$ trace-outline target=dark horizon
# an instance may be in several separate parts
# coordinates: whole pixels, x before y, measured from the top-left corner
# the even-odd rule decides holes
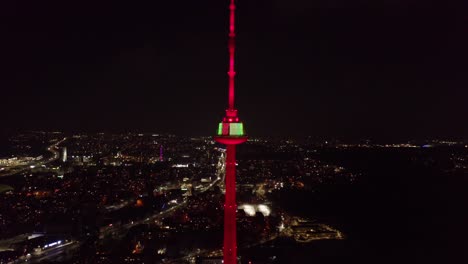
[[[468,109],[465,105],[467,78],[468,40],[466,33],[465,4],[412,1],[362,1],[355,3],[332,1],[239,1],[237,12],[237,94],[236,103],[249,135],[256,136],[340,138],[356,140],[366,138],[385,141],[437,138],[466,140]],[[73,6],[69,3],[2,3],[3,41],[0,46],[5,77],[0,78],[2,88],[2,131],[40,130],[74,132],[109,132],[132,131],[172,133],[178,135],[213,135],[227,105],[227,1],[157,1],[150,4],[140,3],[110,6],[103,3]]]
[[[429,137],[431,136],[417,138],[405,137],[396,138],[394,137],[377,137],[363,136],[359,137],[304,135],[253,135],[249,134],[248,136],[250,141],[254,139],[278,141],[291,140],[300,144],[308,143],[317,144],[322,144],[326,142],[332,146],[336,144],[356,144],[367,143],[371,145],[378,144],[400,144],[409,143],[419,145],[438,142],[443,145],[443,142],[455,142],[462,145],[468,143],[468,137]],[[25,135],[33,133],[44,133],[48,134],[57,133],[62,133],[67,136],[76,135],[96,135],[101,134],[108,135],[143,134],[146,136],[153,134],[157,134],[161,136],[166,136],[170,135],[175,137],[188,138],[192,137],[196,138],[209,137],[214,137],[213,134],[207,134],[203,135],[199,134],[182,134],[169,131],[145,130],[138,129],[104,130],[40,130],[42,129],[33,130],[15,129],[17,130],[5,129],[0,132],[0,147],[6,147],[10,145],[9,139],[11,139],[19,135]]]

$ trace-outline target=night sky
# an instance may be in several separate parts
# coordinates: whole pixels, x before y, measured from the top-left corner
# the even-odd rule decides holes
[[[468,134],[468,65],[468,4],[447,1],[375,0],[371,1],[303,0],[237,0],[237,107],[249,134],[255,136],[306,136],[350,138],[401,139],[416,139],[430,137],[466,138]],[[227,105],[227,46],[228,0],[173,1],[168,0],[143,3],[139,1],[110,2],[94,1],[2,1],[0,8],[1,24],[0,60],[2,65],[0,106],[2,129],[82,131],[129,131],[168,132],[180,135],[213,135]]]

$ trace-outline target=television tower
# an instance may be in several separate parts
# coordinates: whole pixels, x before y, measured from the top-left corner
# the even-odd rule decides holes
[[[236,213],[237,210],[236,197],[236,145],[247,141],[247,137],[244,133],[243,123],[239,119],[237,115],[237,111],[234,107],[235,70],[234,67],[235,43],[235,5],[234,0],[230,0],[229,10],[230,10],[228,47],[229,55],[229,68],[228,75],[229,79],[228,108],[226,114],[221,123],[219,123],[217,136],[214,137],[216,142],[226,145],[225,188],[224,219],[224,231],[223,256],[224,264],[237,264],[237,258]]]

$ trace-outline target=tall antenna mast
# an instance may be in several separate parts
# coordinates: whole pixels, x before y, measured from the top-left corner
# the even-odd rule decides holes
[[[228,73],[229,79],[229,95],[228,110],[234,110],[235,86],[235,74],[236,76],[235,67],[235,13],[235,9],[236,9],[235,5],[234,0],[231,0],[229,7],[230,11],[229,30],[228,48],[229,52],[229,69]]]

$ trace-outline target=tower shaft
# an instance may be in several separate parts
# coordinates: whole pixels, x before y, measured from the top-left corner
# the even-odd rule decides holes
[[[226,166],[225,189],[224,219],[224,239],[223,258],[225,264],[233,264],[237,263],[237,244],[236,211],[237,211],[236,196],[236,145],[227,145]]]

